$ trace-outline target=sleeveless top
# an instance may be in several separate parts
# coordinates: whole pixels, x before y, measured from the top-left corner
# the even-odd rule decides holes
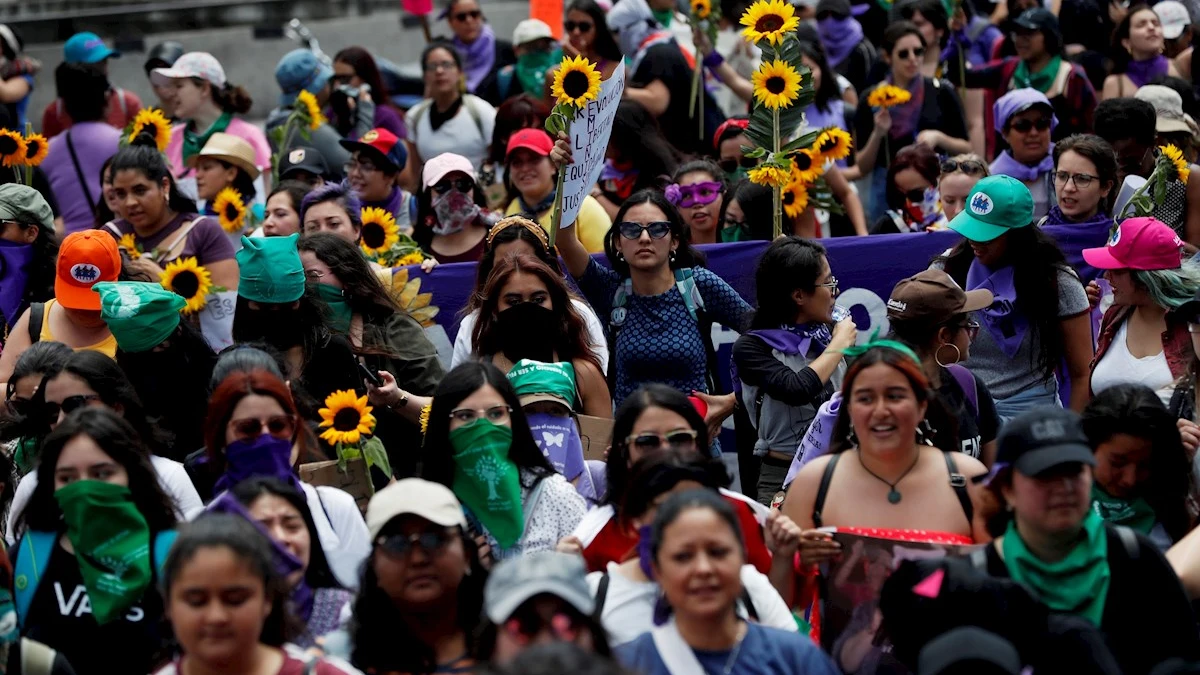
[[[117,342],[114,336],[110,332],[110,335],[99,343],[83,347],[73,348],[74,351],[97,351],[102,353],[111,358],[115,358],[117,347]],[[45,302],[44,316],[39,336],[39,341],[58,341],[51,331],[49,318],[52,306],[56,303],[56,299],[50,299]]]

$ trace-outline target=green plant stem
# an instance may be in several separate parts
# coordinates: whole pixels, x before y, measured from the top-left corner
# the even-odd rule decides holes
[[[1128,212],[1131,206],[1136,207],[1136,202],[1139,197],[1143,195],[1150,186],[1154,184],[1160,173],[1160,170],[1157,165],[1154,170],[1144,184],[1136,190],[1126,203],[1120,214],[1114,214],[1114,222],[1119,222],[1125,219]]]
[[[549,248],[553,250],[556,242],[557,234],[561,226],[562,214],[562,195],[565,179],[566,167],[561,167],[558,171],[555,196],[552,214],[551,228],[548,237]]]
[[[779,237],[782,232],[782,218],[781,189],[777,184],[773,188],[773,239]],[[772,111],[773,131],[773,153],[779,153],[781,140],[780,135],[779,110],[777,108]]]

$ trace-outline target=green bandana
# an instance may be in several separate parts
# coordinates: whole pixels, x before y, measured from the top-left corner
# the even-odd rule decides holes
[[[728,185],[733,186],[742,180],[748,178],[749,174],[749,170],[744,167],[740,166],[732,172],[725,172],[726,181]]]
[[[353,312],[342,289],[323,283],[317,283],[316,288],[319,296],[326,304],[329,311],[327,316],[330,327],[336,331],[344,334],[349,332],[350,325]]]
[[[666,8],[668,9],[658,10],[651,9],[652,17],[664,28],[670,28],[674,17],[675,8]]]
[[[751,236],[749,232],[749,227],[745,225],[740,225],[733,227],[726,227],[720,230],[720,240],[724,243],[747,241],[751,240]]]
[[[1048,92],[1052,86],[1060,68],[1062,60],[1060,56],[1054,56],[1045,66],[1036,72],[1030,72],[1028,65],[1024,60],[1020,61],[1015,69],[1012,81],[1014,88],[1033,88],[1043,93]]]
[[[58,489],[54,494],[67,526],[67,536],[73,547],[95,619],[100,626],[117,619],[140,599],[151,582],[150,530],[145,519],[138,510],[127,487],[93,480],[80,480]]]
[[[507,376],[519,397],[541,394],[548,394],[560,399],[569,408],[574,409],[576,386],[576,380],[573,366],[570,362],[546,363],[526,359],[522,359],[515,364]]]
[[[182,153],[182,158],[185,164],[194,156],[200,152],[214,133],[225,132],[232,118],[232,113],[226,112],[221,114],[209,129],[202,134],[196,134],[194,122],[190,121],[184,126]]]
[[[1033,589],[1042,601],[1052,610],[1081,616],[1099,627],[1101,622],[1111,579],[1107,556],[1107,538],[1103,519],[1090,509],[1082,524],[1084,537],[1063,560],[1053,563],[1044,562],[1029,551],[1021,538],[1014,521],[1010,522],[1002,542],[1004,562],[1012,579]]]
[[[283,237],[240,238],[242,247],[235,255],[239,266],[239,278],[238,295],[248,300],[260,303],[277,304],[292,303],[301,298],[305,291],[305,276],[297,245],[299,233]]]
[[[461,502],[468,507],[502,548],[510,548],[519,540],[524,528],[524,517],[518,468],[507,456],[513,440],[511,427],[496,424],[481,418],[449,433],[449,440],[454,452],[455,472],[452,489]]]
[[[1091,492],[1092,505],[1093,509],[1104,521],[1117,525],[1124,525],[1144,534],[1148,534],[1157,522],[1157,516],[1153,509],[1145,499],[1138,497],[1131,500],[1126,500],[1111,496],[1094,483]]]
[[[535,51],[518,56],[514,69],[516,77],[523,91],[539,99],[544,98],[545,88],[545,73],[554,63],[553,56],[550,52],[540,51]]]
[[[174,332],[181,320],[179,311],[186,305],[186,300],[181,296],[164,288],[160,284],[145,282],[99,282],[92,287],[100,294],[101,308],[101,317],[108,326],[121,350],[132,353],[146,352],[158,346]]]

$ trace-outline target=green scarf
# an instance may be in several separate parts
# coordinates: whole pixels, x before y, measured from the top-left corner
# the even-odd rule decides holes
[[[1093,509],[1104,521],[1117,525],[1124,525],[1144,534],[1148,534],[1157,522],[1157,516],[1153,509],[1145,499],[1138,497],[1131,500],[1126,500],[1111,496],[1094,483],[1091,492],[1092,505]]]
[[[545,73],[554,64],[553,53],[542,51],[536,51],[519,55],[514,68],[515,75],[523,91],[539,99],[544,98],[545,88]]]
[[[481,418],[450,432],[449,440],[454,453],[455,469],[452,489],[461,502],[468,507],[502,548],[511,548],[520,538],[524,529],[524,517],[518,468],[507,456],[513,440],[511,427],[491,423],[486,419]]]
[[[720,230],[720,239],[722,243],[727,243],[752,240],[748,226],[742,225],[734,227],[725,227]]]
[[[1023,59],[1019,62],[1014,73],[1012,81],[1016,88],[1033,88],[1043,93],[1048,92],[1052,86],[1060,68],[1062,60],[1060,56],[1054,56],[1044,67],[1036,72],[1030,72],[1028,65]]]
[[[185,164],[192,157],[200,152],[213,134],[219,132],[225,132],[232,118],[232,113],[224,112],[217,119],[209,129],[202,134],[195,133],[195,122],[189,121],[184,127],[182,153],[182,157]]]
[[[1055,563],[1048,563],[1035,556],[1024,544],[1013,520],[1009,525],[1002,542],[1004,561],[1012,579],[1031,588],[1051,610],[1080,616],[1099,626],[1101,622],[1111,579],[1107,556],[1107,538],[1104,522],[1095,511],[1089,510],[1082,524],[1084,536],[1065,558]]]
[[[343,291],[331,285],[319,282],[316,286],[319,296],[325,303],[329,311],[327,316],[331,329],[346,335],[349,331],[353,312]]]
[[[657,10],[651,9],[652,17],[664,28],[670,28],[673,20],[675,11],[674,8],[668,8],[663,10]]]
[[[142,597],[151,582],[150,529],[145,519],[138,510],[127,487],[93,480],[80,480],[58,489],[54,494],[67,526],[67,536],[73,547],[95,619],[100,626],[119,618]]]

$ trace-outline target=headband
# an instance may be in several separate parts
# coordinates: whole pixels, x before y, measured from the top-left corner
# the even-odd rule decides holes
[[[486,244],[490,247],[495,236],[500,232],[511,227],[517,226],[522,227],[530,231],[541,243],[546,250],[550,252],[550,247],[546,231],[538,224],[528,219],[521,216],[510,216],[500,220],[491,228],[486,237]]]
[[[890,349],[910,358],[920,367],[921,359],[911,347],[899,341],[892,339],[878,339],[880,330],[876,329],[867,343],[850,347],[841,351],[848,360],[856,359],[871,349],[876,348],[883,348]]]
[[[722,123],[717,129],[714,135],[714,149],[719,150],[721,136],[730,128],[737,128],[743,130],[748,129],[749,119],[733,119],[731,118]]]

